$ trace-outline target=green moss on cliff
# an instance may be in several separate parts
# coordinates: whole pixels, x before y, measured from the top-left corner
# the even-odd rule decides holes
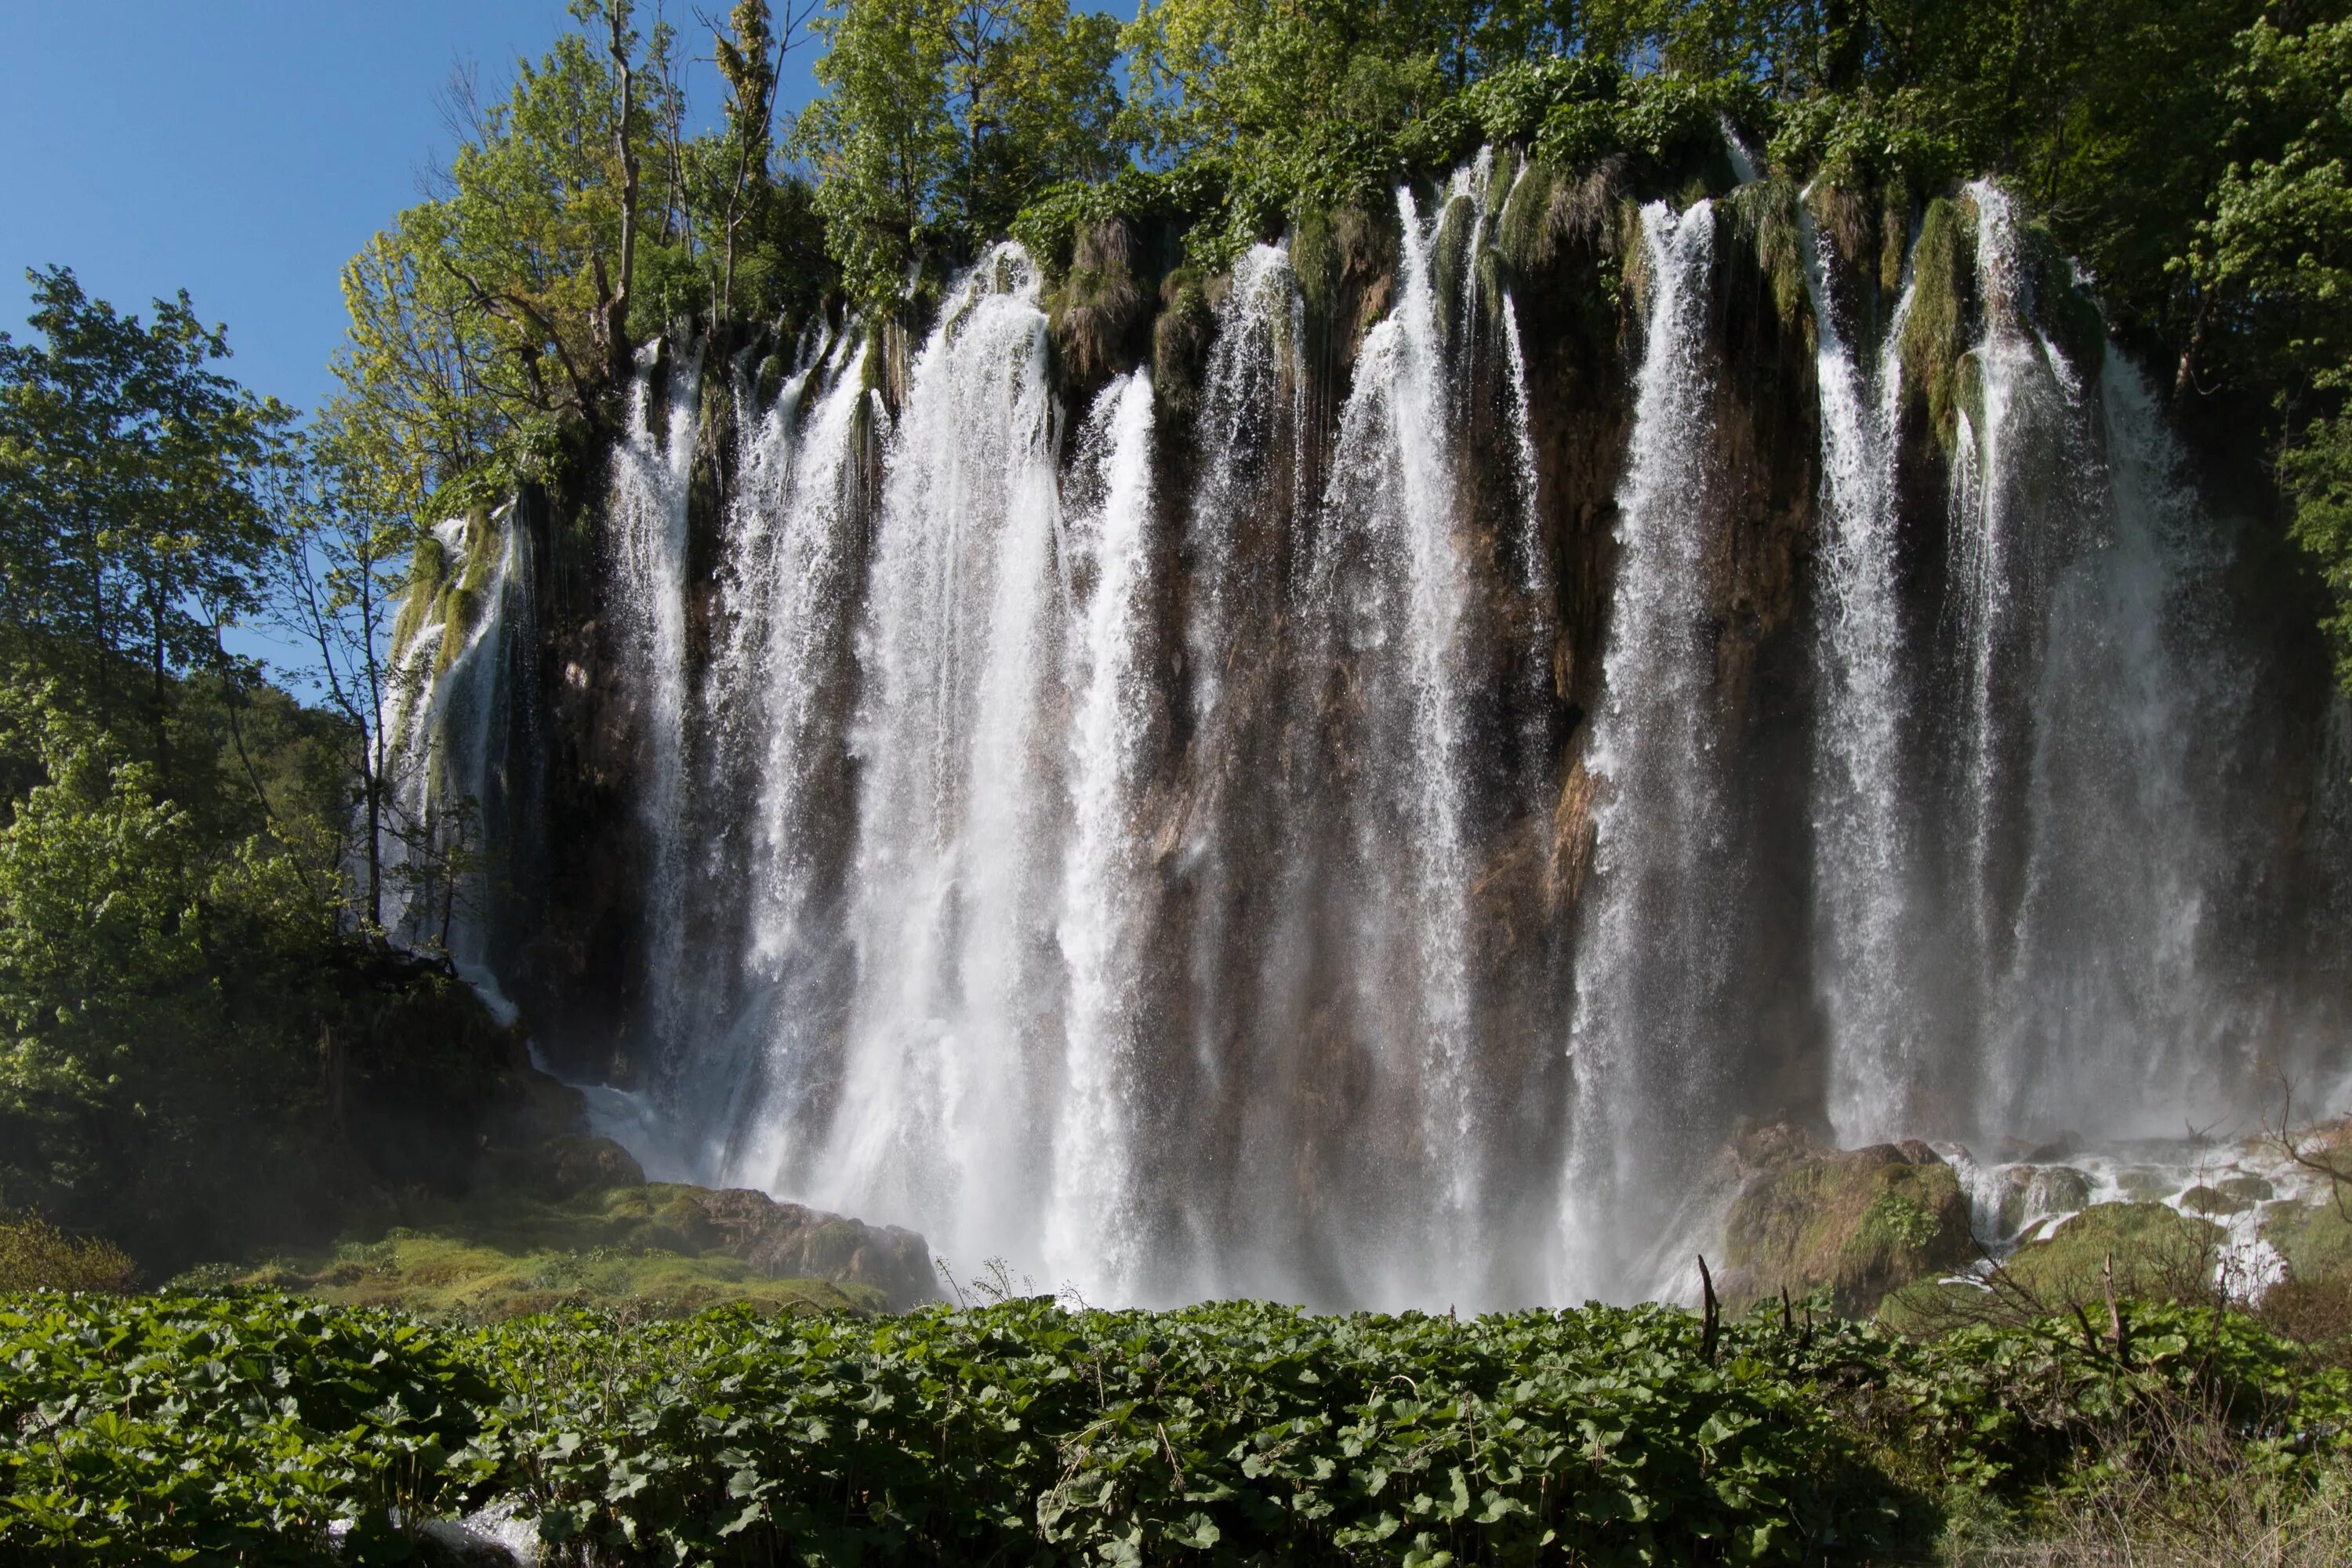
[[[1469,250],[1475,219],[1472,201],[1465,195],[1449,202],[1441,216],[1432,247],[1433,289],[1441,322],[1451,322],[1458,319],[1463,289],[1471,278],[1475,259]]]
[[[1913,292],[1897,348],[1904,384],[1925,400],[1929,431],[1948,459],[1955,449],[1958,411],[1962,401],[1962,367],[1970,346],[1968,325],[1974,303],[1974,205],[1938,197],[1927,205],[1912,254]]]
[[[1736,238],[1767,284],[1777,317],[1784,328],[1792,331],[1810,318],[1798,191],[1793,184],[1777,178],[1740,188],[1724,199]]]
[[[1196,405],[1200,383],[1214,327],[1214,317],[1203,285],[1195,272],[1181,267],[1167,277],[1161,289],[1162,309],[1152,328],[1153,384],[1160,404],[1179,418],[1190,418]]]
[[[2294,1277],[2305,1279],[2352,1279],[2352,1222],[2330,1202],[2314,1205],[2284,1204],[2264,1214],[2260,1235],[2284,1256]]]

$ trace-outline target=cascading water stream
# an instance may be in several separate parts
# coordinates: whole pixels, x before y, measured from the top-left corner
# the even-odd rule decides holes
[[[967,276],[915,362],[875,528],[858,660],[863,693],[851,742],[861,769],[849,924],[857,969],[837,1107],[824,1152],[804,1174],[832,1205],[856,1213],[920,1218],[943,1243],[971,1257],[1038,1258],[1040,1201],[1049,1173],[1056,1051],[1049,1048],[1064,990],[1054,954],[1060,759],[1042,720],[1045,688],[1059,668],[1055,411],[1045,376],[1046,325],[1034,269],[1017,247],[1003,246]]]
[[[614,450],[611,511],[614,640],[638,714],[642,785],[636,807],[652,851],[646,898],[648,1024],[656,1049],[664,1064],[675,1064],[688,1047],[697,1021],[687,1013],[685,946],[688,873],[688,681],[686,644],[687,505],[699,401],[699,363],[689,362],[668,365],[667,418],[658,433],[653,426],[653,386],[658,344],[641,353],[625,436]]]
[[[837,946],[819,886],[822,825],[812,819],[826,785],[835,699],[857,559],[852,488],[867,350],[859,333],[830,345],[820,340],[813,360],[787,380],[766,414],[753,417],[748,386],[736,390],[741,428],[737,486],[729,509],[714,651],[703,685],[704,742],[696,797],[709,830],[698,894],[709,907],[699,998],[709,1040],[680,1068],[673,1090],[682,1125],[698,1131],[693,1163],[709,1178],[765,1185],[778,1182],[799,1129],[811,1019],[822,1016]]]
[[[1482,1143],[1471,1068],[1472,1007],[1468,931],[1469,860],[1463,815],[1465,784],[1464,677],[1467,583],[1455,531],[1454,386],[1437,306],[1433,249],[1440,226],[1422,220],[1407,188],[1397,194],[1403,244],[1396,310],[1367,333],[1341,420],[1307,592],[1330,658],[1362,666],[1366,795],[1344,802],[1356,827],[1354,855],[1365,893],[1351,922],[1359,950],[1382,960],[1357,967],[1358,1002],[1386,1070],[1398,1076],[1419,1115],[1431,1246],[1465,1268],[1475,1266]]]
[[[576,683],[629,740],[649,1000],[614,1036],[646,1094],[625,1124],[676,1172],[919,1228],[962,1269],[993,1255],[1106,1303],[1251,1292],[1342,1306],[1476,1307],[1677,1289],[1738,1115],[1829,1120],[1842,1140],[2116,1129],[2230,1092],[2258,1032],[2218,910],[2265,884],[2263,831],[2232,823],[2216,752],[2255,757],[2250,666],[2229,659],[2213,583],[2228,574],[2144,385],[2034,307],[2050,275],[1994,186],[1973,187],[1977,255],[1953,257],[1948,333],[1976,333],[1965,363],[1897,374],[1911,282],[1885,331],[1808,216],[1799,238],[1814,321],[1820,454],[1780,452],[1806,366],[1744,359],[1763,321],[1722,217],[1771,195],[1642,211],[1639,256],[1619,258],[1574,186],[1550,184],[1509,253],[1628,268],[1643,316],[1627,408],[1617,328],[1589,334],[1540,288],[1550,262],[1501,263],[1492,212],[1510,186],[1486,157],[1398,205],[1397,270],[1339,225],[1292,258],[1263,245],[1161,319],[1148,375],[1055,351],[1037,269],[1008,245],[961,279],[909,366],[884,333],[811,331],[772,403],[738,363],[734,453],[713,453],[715,581],[686,584],[687,489],[703,396],[692,364],[645,361],[613,467],[603,650],[618,679]],[[468,690],[503,679],[493,617],[417,697],[415,734],[496,731]],[[441,762],[497,794],[491,747],[449,738]],[[1951,463],[1943,509],[1907,505],[1942,451]],[[1948,374],[1956,430],[1916,422]]]
[[[1703,201],[1676,216],[1662,202],[1642,211],[1649,303],[1628,465],[1618,496],[1619,556],[1603,668],[1604,696],[1592,722],[1587,764],[1601,782],[1594,875],[1581,918],[1570,1047],[1572,1097],[1561,1218],[1565,1256],[1556,1298],[1629,1293],[1630,1251],[1654,1236],[1674,1162],[1669,1145],[1703,1137],[1725,1069],[1715,1022],[1726,949],[1720,880],[1728,849],[1714,731],[1714,655],[1700,632],[1707,615],[1704,552],[1714,382],[1706,331],[1716,215]]]
[[[470,624],[455,651],[445,647],[450,629],[446,620],[421,626],[399,655],[388,713],[389,825],[382,844],[386,882],[401,906],[385,922],[404,942],[442,946],[459,973],[505,1020],[514,1014],[491,969],[485,848],[494,823],[507,808],[506,743],[511,721],[509,671],[517,637],[530,634],[527,597],[530,577],[528,534],[510,506],[487,517],[446,520],[435,531],[446,559],[457,561],[457,602],[472,605]]]
[[[1087,579],[1069,650],[1069,689],[1076,698],[1068,744],[1072,816],[1057,935],[1069,985],[1058,1119],[1052,1137],[1055,1165],[1045,1225],[1043,1256],[1055,1279],[1073,1281],[1089,1300],[1135,1300],[1144,1259],[1134,1164],[1142,1036],[1140,959],[1150,928],[1150,893],[1137,829],[1154,701],[1148,652],[1153,514],[1153,392],[1148,374],[1139,370],[1115,381],[1101,394],[1079,437],[1077,488],[1084,500],[1065,531],[1073,576]]]
[[[2103,461],[2072,530],[2074,552],[2050,574],[2040,672],[2027,694],[2033,742],[2021,790],[2023,863],[2015,959],[1994,998],[1979,1124],[2044,1131],[2096,1123],[2144,1134],[2169,1133],[2260,1069],[2252,1048],[2258,1021],[2243,1015],[2213,926],[2212,890],[2240,881],[2252,851],[2219,772],[2219,760],[2244,750],[2237,736],[2253,697],[2253,674],[2216,621],[2211,586],[2227,570],[2224,538],[2179,477],[2184,460],[2159,420],[2155,397],[2139,370],[2111,346],[2101,373],[2096,420]]]
[[[1910,788],[1902,743],[1910,717],[1897,566],[1896,425],[1900,408],[1900,363],[1895,350],[1912,306],[1915,280],[1906,283],[1871,373],[1848,346],[1832,285],[1834,254],[1801,196],[1801,242],[1816,331],[1822,454],[1821,539],[1816,556],[1822,710],[1817,721],[1813,844],[1822,931],[1816,979],[1830,1035],[1829,1116],[1840,1141],[1851,1144],[1903,1135],[1913,1129],[1913,1094],[1922,1075],[1921,977],[1913,962],[1925,937],[1914,912],[1920,888],[1906,807]]]

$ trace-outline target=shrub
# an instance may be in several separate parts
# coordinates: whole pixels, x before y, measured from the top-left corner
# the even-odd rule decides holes
[[[138,1273],[131,1258],[109,1241],[70,1237],[36,1215],[0,1218],[0,1291],[47,1290],[118,1292],[128,1289]]]

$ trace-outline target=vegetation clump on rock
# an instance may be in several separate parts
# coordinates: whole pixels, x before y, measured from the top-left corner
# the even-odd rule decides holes
[[[1802,1297],[1824,1290],[1839,1312],[1867,1317],[1886,1294],[1916,1280],[1966,1268],[1979,1256],[1970,1227],[1969,1204],[1952,1168],[1923,1144],[1879,1145],[1851,1151],[1826,1151],[1781,1129],[1781,1136],[1751,1138],[1748,1152],[1765,1163],[1732,1203],[1724,1225],[1727,1269],[1720,1284],[1725,1300],[1735,1304],[1787,1294]]]

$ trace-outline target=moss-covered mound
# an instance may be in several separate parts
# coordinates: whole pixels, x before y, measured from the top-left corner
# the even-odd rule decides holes
[[[2218,1226],[2160,1204],[2112,1202],[2089,1207],[2056,1226],[2048,1237],[2020,1247],[2004,1264],[2011,1276],[2038,1296],[2055,1303],[2067,1304],[2103,1298],[2108,1289],[2111,1258],[2113,1289],[2117,1295],[2195,1300],[2210,1285],[2215,1250],[2227,1237]]]
[[[453,1231],[396,1227],[379,1242],[348,1242],[326,1252],[271,1260],[253,1268],[200,1269],[179,1283],[268,1287],[294,1291],[341,1306],[397,1308],[428,1315],[493,1321],[566,1307],[661,1317],[680,1315],[723,1303],[744,1302],[765,1310],[882,1310],[887,1300],[873,1287],[803,1279],[765,1279],[743,1261],[717,1253],[689,1255],[664,1248],[602,1245],[509,1249]]]
[[[1772,1158],[1735,1200],[1726,1220],[1724,1295],[1734,1304],[1786,1291],[1797,1296],[1825,1289],[1842,1313],[1868,1317],[1888,1293],[1918,1279],[1964,1268],[1976,1257],[1969,1202],[1953,1170],[1924,1144],[1880,1145],[1852,1151],[1824,1151],[1801,1141]]]
[[[193,1271],[179,1282],[197,1287],[264,1286],[303,1292],[341,1305],[400,1307],[422,1312],[491,1320],[568,1306],[669,1315],[739,1300],[765,1308],[880,1310],[908,1308],[939,1294],[932,1263],[921,1237],[771,1199],[761,1192],[646,1183],[635,1159],[607,1139],[567,1131],[485,1152],[478,1180],[461,1197],[409,1196],[331,1247]]]

